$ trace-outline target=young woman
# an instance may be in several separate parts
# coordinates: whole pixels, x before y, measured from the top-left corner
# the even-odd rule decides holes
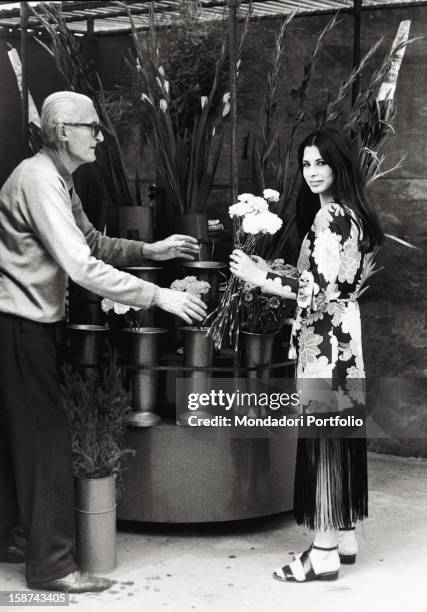
[[[267,264],[258,257],[255,262],[238,250],[232,251],[230,270],[242,280],[261,286],[265,292],[296,299],[297,305],[290,347],[290,358],[297,357],[297,380],[303,412],[320,416],[339,414],[363,415],[365,374],[362,351],[360,315],[357,297],[365,256],[382,242],[383,234],[377,217],[367,197],[363,177],[350,145],[334,128],[323,128],[309,135],[302,143],[298,152],[298,161],[304,180],[297,202],[297,224],[302,243],[297,266],[300,275],[298,281],[270,272]],[[367,478],[366,439],[349,428],[334,434],[331,428],[299,436],[294,493],[294,510],[297,523],[314,531],[313,544],[292,562],[276,570],[273,575],[276,579],[301,582],[313,580],[333,580],[337,578],[341,562],[352,563],[356,560],[357,546],[354,525],[367,516]]]

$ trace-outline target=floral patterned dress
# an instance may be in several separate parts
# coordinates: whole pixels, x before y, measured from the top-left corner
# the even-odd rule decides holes
[[[336,203],[332,203],[318,210],[313,225],[303,240],[297,266],[302,278],[306,280],[311,297],[304,302],[298,304],[291,342],[291,355],[298,346],[298,360],[297,377],[322,378],[335,378],[342,381],[348,378],[365,378],[362,350],[360,314],[357,299],[357,293],[361,280],[364,258],[359,248],[360,231],[353,212]]]
[[[273,290],[272,283],[297,293],[302,282],[306,285],[305,299],[298,299],[290,346],[289,358],[297,358],[297,383],[303,413],[325,417],[335,415],[360,417],[364,415],[364,381],[365,375],[362,350],[360,313],[356,297],[361,284],[364,256],[359,247],[362,231],[353,210],[337,203],[331,203],[319,209],[311,228],[303,240],[297,265],[299,273],[298,285],[291,279],[268,273],[265,289]],[[354,438],[352,428],[338,432],[300,432],[298,447],[295,483],[294,510],[298,523],[317,530],[330,528],[334,529],[350,526],[367,515],[367,491],[366,438],[359,432]]]

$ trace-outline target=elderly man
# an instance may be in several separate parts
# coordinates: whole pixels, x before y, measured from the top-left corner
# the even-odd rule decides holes
[[[91,100],[85,96],[70,92],[57,92],[48,97],[42,106],[41,123],[44,148],[33,157],[25,160],[14,170],[0,193],[0,561],[13,562],[26,561],[26,579],[29,587],[72,592],[101,591],[110,586],[109,580],[79,572],[73,557],[74,509],[70,435],[66,417],[61,408],[57,375],[57,357],[55,351],[55,327],[64,317],[65,294],[68,278],[94,292],[119,302],[147,309],[155,305],[182,318],[186,322],[203,319],[206,307],[197,297],[159,287],[118,270],[112,266],[138,265],[143,258],[162,260],[177,257],[192,258],[197,251],[197,242],[190,237],[177,235],[152,244],[109,238],[95,230],[84,213],[79,198],[74,189],[71,174],[81,164],[95,161],[95,148],[103,138],[98,116]],[[19,514],[27,542],[26,557],[13,540],[12,531]]]

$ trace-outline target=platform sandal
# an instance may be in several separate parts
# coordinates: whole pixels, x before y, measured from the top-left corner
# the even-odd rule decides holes
[[[346,548],[340,542],[338,545],[338,551],[341,564],[350,565],[356,563],[356,557],[358,549],[357,545],[357,541],[355,539],[355,547],[354,552],[348,552],[348,550],[342,551]],[[340,532],[344,532],[355,531],[355,527],[341,528],[339,530]]]
[[[313,544],[309,549],[305,551],[299,556],[295,557],[292,564],[297,571],[295,573],[289,564],[277,569],[273,573],[273,578],[280,581],[297,582],[305,582],[317,580],[329,581],[333,581],[337,579],[339,574],[339,570],[315,573],[313,567],[310,557],[310,553],[313,549],[328,552],[338,550],[338,546],[327,548],[320,547]]]

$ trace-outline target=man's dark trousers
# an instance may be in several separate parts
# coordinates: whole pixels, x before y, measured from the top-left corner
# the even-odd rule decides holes
[[[0,313],[0,545],[8,545],[11,532],[19,516],[27,541],[26,577],[28,583],[40,583],[64,576],[74,571],[76,567],[72,552],[74,537],[74,490],[72,470],[70,433],[67,419],[60,402],[58,378],[58,364],[55,337],[58,325],[38,323],[22,318]]]

